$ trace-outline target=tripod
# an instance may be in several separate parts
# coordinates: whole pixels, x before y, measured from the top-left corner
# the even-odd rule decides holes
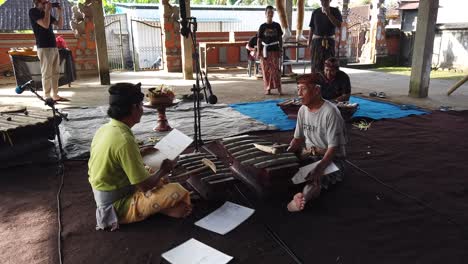
[[[206,103],[215,104],[217,103],[217,99],[216,95],[214,95],[206,73],[201,70],[199,53],[197,47],[196,33],[197,31],[197,21],[195,17],[189,17],[186,21],[182,21],[181,25],[182,27],[181,34],[186,37],[190,36],[193,48],[192,58],[195,62],[196,72],[196,81],[191,90],[193,94],[194,108],[194,133],[195,151],[198,152],[199,151],[199,147],[203,145],[203,142],[201,136],[201,131],[200,94],[201,90],[203,90],[206,102]],[[209,94],[207,96],[207,89]],[[202,86],[199,86],[201,82]]]
[[[60,136],[59,125],[56,120],[57,115],[61,117],[63,119],[67,121],[69,121],[69,120],[66,115],[65,115],[58,111],[55,107],[55,102],[52,98],[48,98],[44,99],[41,95],[39,95],[35,89],[29,85],[28,86],[30,91],[33,93],[42,101],[53,110],[53,124],[55,132],[57,136],[59,146],[60,154],[59,160],[62,160],[64,153],[62,145],[61,137]]]

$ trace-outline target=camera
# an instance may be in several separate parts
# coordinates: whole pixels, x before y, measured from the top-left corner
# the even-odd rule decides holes
[[[55,3],[51,3],[51,5],[53,8],[57,8],[60,7],[60,3],[56,2]]]

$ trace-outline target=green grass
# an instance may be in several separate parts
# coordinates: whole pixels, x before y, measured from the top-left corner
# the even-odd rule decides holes
[[[453,71],[441,70],[432,70],[431,73],[431,79],[439,79],[454,80],[458,80],[462,78],[468,74],[468,73],[459,71],[457,72]],[[411,75],[411,68],[409,67],[379,67],[371,70],[393,74],[397,74],[409,76]]]

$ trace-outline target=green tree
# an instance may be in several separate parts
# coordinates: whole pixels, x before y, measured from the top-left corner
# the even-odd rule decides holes
[[[321,7],[321,5],[315,2],[311,5],[311,8],[316,9],[322,8]]]

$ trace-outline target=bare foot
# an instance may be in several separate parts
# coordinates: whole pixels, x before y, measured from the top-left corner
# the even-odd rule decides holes
[[[161,213],[165,214],[171,217],[178,218],[184,218],[191,214],[192,210],[192,206],[190,205],[185,204],[184,202],[180,202],[173,207],[162,210]]]
[[[57,102],[58,101],[63,101],[61,102],[67,101],[71,101],[69,99],[58,96],[54,97],[52,99]]]
[[[305,201],[304,196],[302,193],[297,193],[290,202],[287,206],[288,211],[291,212],[298,212],[303,210],[305,205]]]

